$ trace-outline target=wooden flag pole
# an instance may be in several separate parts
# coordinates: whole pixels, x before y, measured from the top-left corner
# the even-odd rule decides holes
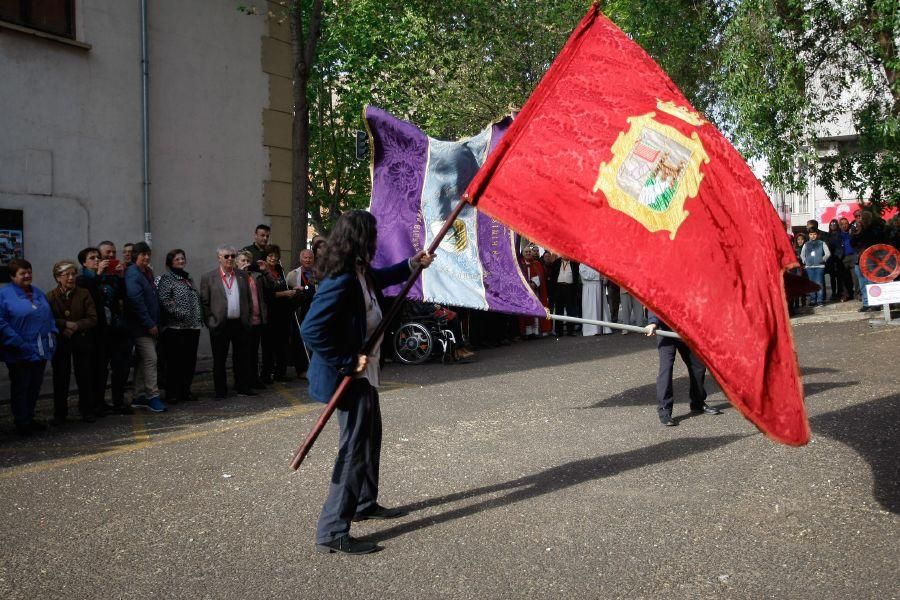
[[[305,440],[295,451],[291,464],[292,470],[297,470],[301,464],[324,427],[334,412],[347,387],[354,376],[348,375],[343,378],[341,382],[319,417],[313,428]],[[393,319],[398,314],[409,291],[422,270],[421,264],[414,269],[388,312],[383,318],[360,352],[365,355],[370,354],[375,345],[380,339]],[[467,197],[463,196],[447,219],[427,250],[428,255],[434,254],[448,231],[468,201]]]

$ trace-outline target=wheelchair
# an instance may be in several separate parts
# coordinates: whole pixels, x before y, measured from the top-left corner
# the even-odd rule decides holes
[[[440,358],[442,363],[453,362],[458,341],[448,326],[448,319],[444,316],[435,316],[431,310],[409,303],[405,306],[398,325],[392,333],[393,353],[396,359],[402,363],[412,365],[421,364],[433,358]]]

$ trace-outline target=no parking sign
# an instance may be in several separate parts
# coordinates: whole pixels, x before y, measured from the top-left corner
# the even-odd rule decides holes
[[[900,253],[892,246],[885,244],[876,244],[865,250],[860,257],[859,262],[860,271],[865,278],[874,283],[888,283],[894,281],[900,273]]]

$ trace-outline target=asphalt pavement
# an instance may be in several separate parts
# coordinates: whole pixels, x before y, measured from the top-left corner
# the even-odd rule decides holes
[[[22,440],[13,436],[7,414],[0,423],[0,598],[391,598],[780,598],[896,598],[898,594],[900,519],[898,347],[900,328],[856,321],[795,324],[794,331],[814,438],[806,448],[782,447],[763,436],[730,405],[712,381],[708,403],[724,409],[721,416],[689,416],[685,366],[676,365],[676,428],[663,428],[656,419],[654,389],[657,358],[654,341],[636,334],[537,340],[481,351],[473,364],[386,366],[381,397],[384,426],[380,501],[412,511],[400,520],[354,523],[353,534],[378,542],[385,550],[362,557],[315,553],[313,535],[335,455],[337,426],[330,423],[298,473],[287,468],[293,450],[310,429],[322,406],[309,402],[304,381],[283,384],[259,397],[211,401],[206,377],[199,382],[200,402],[174,406],[168,413],[112,417],[93,425],[72,422],[61,431]]]

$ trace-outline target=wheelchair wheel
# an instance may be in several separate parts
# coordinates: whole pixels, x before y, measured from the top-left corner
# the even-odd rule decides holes
[[[421,364],[430,358],[434,349],[434,342],[432,334],[424,325],[414,322],[409,322],[400,326],[394,335],[394,349],[396,357],[402,362],[408,364]]]

